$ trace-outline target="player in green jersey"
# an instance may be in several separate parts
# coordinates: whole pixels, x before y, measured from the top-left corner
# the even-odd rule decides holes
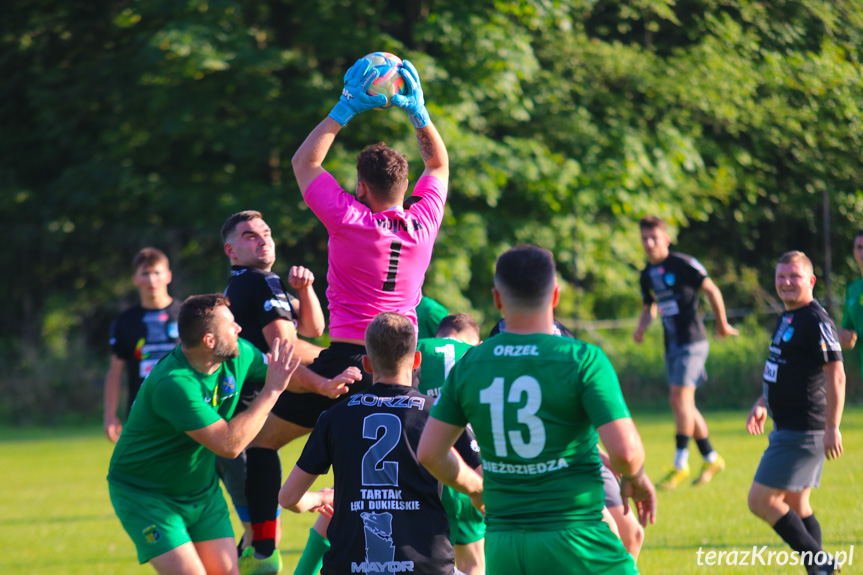
[[[480,343],[480,332],[476,321],[470,314],[461,313],[444,316],[436,329],[435,337],[419,339],[417,347],[422,356],[422,363],[415,373],[420,375],[417,387],[421,393],[434,397],[438,396],[446,378],[454,365],[469,349]],[[450,536],[455,552],[456,565],[461,572],[467,575],[483,575],[485,571],[484,548],[485,522],[481,513],[472,506],[469,498],[444,484],[441,499],[448,516],[450,528]]]
[[[553,335],[553,311],[560,297],[553,257],[549,251],[533,246],[520,246],[507,251],[497,261],[493,290],[495,305],[506,319],[507,331],[468,351],[453,368],[424,431],[418,452],[419,460],[441,481],[469,495],[477,508],[485,510],[488,529],[486,537],[486,562],[489,573],[586,573],[627,574],[638,573],[632,557],[602,519],[603,493],[597,442],[601,438],[615,470],[622,474],[621,491],[624,500],[634,498],[642,526],[655,521],[656,503],[655,489],[644,471],[644,448],[622,396],[615,372],[604,353],[597,346]],[[474,431],[483,457],[483,478],[448,452],[469,421]]]
[[[840,342],[845,349],[853,349],[857,342],[858,335],[863,334],[863,277],[857,279],[848,286],[845,296],[845,302],[840,335]],[[854,234],[853,256],[863,275],[863,229]],[[863,367],[863,345],[859,345],[857,349]]]
[[[300,360],[292,360],[293,346],[275,341],[267,357],[239,336],[241,329],[230,312],[228,299],[220,293],[190,297],[181,306],[177,323],[181,344],[154,367],[142,385],[112,456],[108,476],[110,498],[122,525],[136,545],[140,563],[149,562],[159,574],[198,573],[238,575],[239,571],[230,518],[215,469],[215,456],[236,458],[262,427],[274,403],[285,389]],[[246,411],[232,418],[245,379],[265,378],[265,386]]]

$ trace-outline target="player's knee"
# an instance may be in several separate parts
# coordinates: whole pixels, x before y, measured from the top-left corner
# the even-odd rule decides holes
[[[750,511],[757,516],[763,518],[767,515],[770,507],[770,498],[768,497],[754,486],[753,487],[748,494],[748,506]]]
[[[640,524],[634,521],[634,526],[628,530],[624,535],[622,532],[622,542],[629,553],[636,559],[644,542],[644,531]]]

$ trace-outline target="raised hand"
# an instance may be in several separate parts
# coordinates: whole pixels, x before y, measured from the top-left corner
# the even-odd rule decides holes
[[[344,77],[344,86],[339,101],[328,115],[344,127],[357,113],[386,105],[386,95],[369,95],[367,91],[368,87],[377,77],[379,72],[371,67],[371,62],[367,59],[361,58],[347,71]]]
[[[418,129],[424,127],[429,124],[430,120],[424,102],[424,97],[418,72],[411,62],[404,60],[399,69],[407,85],[407,95],[396,94],[391,97],[392,103],[398,107],[403,109],[407,112],[414,127]]]
[[[318,386],[318,393],[332,399],[338,398],[349,391],[347,386],[357,381],[362,379],[362,375],[359,369],[353,366],[346,369],[341,373],[332,379],[325,380]]]
[[[296,370],[300,363],[300,358],[293,359],[295,346],[290,344],[287,340],[281,342],[279,338],[275,338],[268,354],[269,360],[265,385],[271,389],[280,393],[287,388],[291,377]]]
[[[310,287],[314,284],[315,277],[311,270],[301,266],[294,266],[289,269],[288,282],[291,287],[297,290]]]

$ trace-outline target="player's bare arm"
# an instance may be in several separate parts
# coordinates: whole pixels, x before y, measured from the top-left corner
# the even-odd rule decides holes
[[[728,324],[724,301],[721,293],[719,289],[711,279],[707,276],[702,283],[701,288],[707,297],[715,318],[717,334],[720,338],[728,336],[737,336],[739,331]]]
[[[328,517],[332,517],[334,493],[333,488],[326,488],[312,492],[308,490],[319,476],[307,473],[295,465],[293,469],[279,492],[279,502],[281,506],[295,513],[312,512],[319,512]]]
[[[644,305],[641,312],[636,330],[633,334],[633,338],[635,342],[640,343],[644,342],[644,334],[657,313],[657,307],[655,303],[648,304]]]
[[[765,401],[763,396],[760,396],[748,414],[746,428],[751,435],[759,435],[763,434],[765,424],[767,416],[767,411]]]
[[[644,470],[645,455],[642,441],[633,421],[629,418],[620,418],[607,423],[596,429],[607,452],[613,470],[621,475],[621,493],[625,500],[630,497],[635,501],[640,523],[644,526],[655,523],[657,502],[655,488]],[[624,514],[628,513],[628,505],[624,505]]]
[[[829,459],[836,459],[841,456],[843,452],[842,437],[839,428],[844,408],[846,376],[844,370],[844,364],[840,361],[833,361],[825,364],[822,368],[827,377],[826,387],[827,395],[827,409],[824,442],[825,455]]]
[[[839,337],[840,343],[843,349],[852,349],[855,347],[857,339],[857,335],[855,331],[842,328],[840,331]]]
[[[324,334],[325,324],[325,319],[320,302],[313,288],[315,277],[311,270],[301,266],[292,266],[289,272],[288,279],[289,284],[296,292],[300,302],[295,306],[298,316],[297,333],[305,337],[319,337]]]
[[[290,342],[295,346],[295,354],[300,361],[302,365],[308,365],[315,359],[320,352],[321,348],[315,345],[298,338],[297,333],[292,321],[284,318],[277,318],[262,328],[262,333],[264,337],[271,349],[274,341],[277,339]],[[297,386],[305,388],[306,378],[300,376]]]
[[[423,175],[433,176],[444,182],[448,182],[449,170],[449,166],[448,153],[445,145],[439,133],[433,123],[430,122],[427,126],[416,130],[416,135],[419,148],[425,167]]]
[[[455,426],[438,420],[429,416],[417,449],[417,456],[420,463],[434,476],[440,481],[460,492],[467,494],[476,508],[484,513],[484,505],[482,501],[483,479],[476,471],[468,466],[453,448],[456,441],[464,431],[464,427]]]
[[[122,425],[117,415],[123,373],[127,362],[113,354],[111,361],[105,380],[104,407],[104,430],[108,439],[115,444],[118,440],[122,430]]]
[[[343,126],[328,116],[310,133],[295,153],[291,161],[295,177],[303,195],[311,183],[324,172],[322,164],[337,135]]]
[[[185,432],[192,438],[220,456],[233,459],[241,453],[255,437],[263,426],[271,409],[282,392],[287,388],[292,376],[299,365],[299,360],[293,357],[294,347],[288,343],[276,340],[270,352],[266,380],[263,388],[247,410],[228,421],[222,419],[204,428]]]

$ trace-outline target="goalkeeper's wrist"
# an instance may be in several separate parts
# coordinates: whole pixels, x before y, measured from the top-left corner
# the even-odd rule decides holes
[[[430,121],[429,115],[424,105],[418,112],[414,113],[409,113],[409,117],[411,122],[415,129],[419,129],[424,127],[428,125]]]
[[[328,115],[342,126],[346,126],[349,122],[357,113],[346,103],[340,100],[335,105]]]

